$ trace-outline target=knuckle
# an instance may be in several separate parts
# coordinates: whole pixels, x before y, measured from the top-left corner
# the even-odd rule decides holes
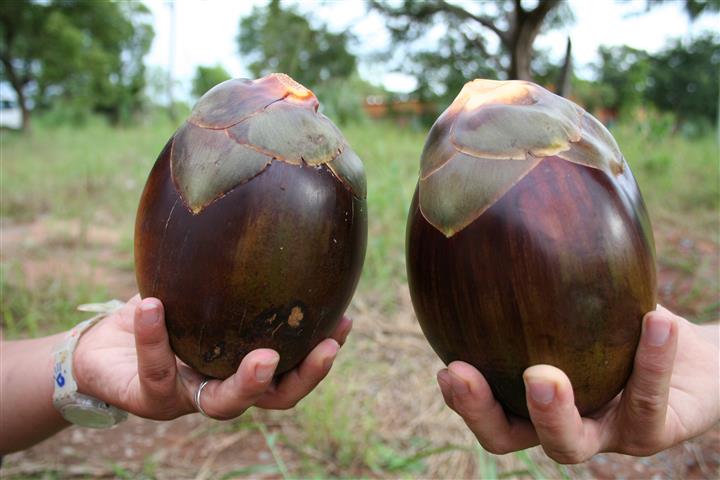
[[[667,441],[665,436],[657,434],[652,431],[633,429],[633,431],[625,432],[620,441],[615,443],[609,451],[612,451],[638,457],[644,457],[653,455],[664,450],[673,444]]]
[[[143,348],[148,351],[154,351],[165,348],[166,342],[166,338],[163,333],[159,332],[161,333],[150,331],[152,332],[145,332],[141,335],[136,335],[136,340],[137,344]]]
[[[281,409],[285,410],[295,408],[300,401],[300,399],[298,398],[294,398],[292,399],[286,400],[286,402],[284,402],[284,408]]]
[[[296,407],[302,398],[295,395],[288,395],[280,394],[282,395],[273,396],[270,401],[273,410],[289,410]]]
[[[634,456],[639,457],[645,457],[653,455],[663,450],[663,447],[655,442],[650,441],[650,442],[643,440],[633,442],[624,449],[624,453]]]
[[[464,421],[469,425],[474,425],[478,424],[483,421],[483,416],[477,412],[470,409],[465,408],[461,407],[456,404],[453,408],[457,414],[461,416]]]
[[[299,400],[293,400],[289,401],[281,402],[276,409],[279,410],[289,410],[295,408],[299,402]]]
[[[143,370],[143,378],[149,385],[166,387],[174,379],[173,370],[170,366],[164,365],[158,365],[160,366],[148,367]]]
[[[466,423],[471,424],[476,424],[483,421],[485,417],[482,411],[470,405],[467,405],[463,400],[453,399],[452,404],[453,405],[449,405],[454,411],[464,419]]]
[[[566,448],[554,446],[550,448],[543,447],[548,456],[560,464],[575,464],[582,463],[589,457],[576,448],[572,447]]]
[[[663,396],[653,393],[636,392],[629,397],[629,405],[632,412],[637,415],[643,417],[653,416],[664,410],[665,400]]]
[[[665,361],[665,359],[658,355],[645,355],[643,356],[638,356],[637,361],[637,366],[644,372],[652,377],[656,377],[665,375],[671,371],[672,365]]]
[[[532,417],[532,423],[536,430],[544,432],[549,436],[557,436],[564,431],[564,419],[551,415],[536,415]]]
[[[156,412],[150,417],[154,420],[165,421],[172,420],[178,417],[178,412],[173,409],[166,408]]]
[[[496,455],[503,455],[511,452],[515,450],[503,439],[491,438],[480,442],[484,449],[490,453]]]
[[[206,411],[207,415],[216,420],[224,421],[233,419],[238,417],[244,414],[248,407],[243,407],[237,410],[233,409],[220,409],[217,411]]]

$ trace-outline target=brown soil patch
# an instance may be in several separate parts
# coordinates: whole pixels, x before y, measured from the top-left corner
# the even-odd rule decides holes
[[[42,217],[30,223],[20,224],[0,224],[0,262],[8,267],[11,274],[21,277],[27,288],[40,287],[47,279],[62,279],[71,283],[79,279],[105,287],[114,297],[125,300],[133,296],[137,289],[132,268],[132,253],[123,250],[121,245],[122,239],[121,230],[109,226],[95,225],[86,225],[76,220],[52,220]]]

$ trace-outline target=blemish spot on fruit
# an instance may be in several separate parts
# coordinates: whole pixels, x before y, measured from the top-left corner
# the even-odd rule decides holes
[[[207,351],[203,356],[203,360],[206,362],[211,362],[222,356],[224,351],[224,342],[220,342],[214,346],[212,350]]]
[[[292,309],[288,318],[287,322],[290,327],[297,328],[300,324],[304,316],[304,315],[300,307],[296,306],[292,308]]]

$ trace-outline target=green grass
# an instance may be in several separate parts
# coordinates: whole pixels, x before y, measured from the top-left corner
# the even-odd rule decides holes
[[[694,230],[717,241],[720,224],[720,153],[714,134],[695,138],[688,138],[681,135],[673,135],[666,129],[652,129],[653,121],[648,119],[650,125],[632,124],[620,124],[612,131],[637,180],[654,222],[661,222],[670,218],[684,226]]]
[[[367,254],[362,278],[361,289],[373,290],[374,296],[387,305],[391,305],[393,293],[392,285],[402,285],[406,283],[404,248],[406,219],[419,172],[419,160],[424,142],[424,133],[411,129],[404,129],[388,123],[370,123],[366,124],[346,126],[343,131],[348,140],[365,164],[368,183],[368,205],[369,229]]]
[[[0,213],[3,217],[30,219],[40,214],[73,218],[96,215],[99,211],[109,219],[127,219],[134,216],[140,190],[155,158],[174,129],[168,121],[159,116],[131,127],[113,128],[100,119],[95,119],[83,127],[63,126],[52,128],[37,125],[29,135],[2,131],[2,177],[0,183],[2,198]]]
[[[421,457],[414,458],[406,452],[400,452],[398,448],[381,440],[376,433],[379,420],[375,418],[370,398],[357,393],[363,387],[352,381],[353,371],[360,367],[356,359],[336,365],[333,377],[344,381],[327,381],[296,406],[292,420],[302,431],[302,442],[291,440],[284,442],[305,459],[304,471],[292,473],[305,477],[322,473],[330,464],[337,473],[370,470],[377,474],[392,472],[408,474],[413,471],[420,473],[423,469]],[[353,405],[343,404],[352,398]]]
[[[2,131],[2,171],[0,177],[0,217],[17,221],[29,221],[42,215],[54,218],[81,219],[83,223],[98,222],[104,225],[115,225],[122,233],[122,251],[132,251],[133,223],[139,198],[147,176],[158,154],[174,130],[173,125],[164,117],[156,116],[133,127],[113,128],[98,118],[81,127],[64,126],[49,128],[39,121],[29,136]],[[368,180],[369,235],[366,261],[360,289],[369,290],[384,303],[390,306],[393,300],[393,287],[405,283],[404,252],[405,221],[417,175],[419,158],[425,134],[411,129],[402,129],[392,124],[364,123],[345,127],[343,131],[350,143],[364,161]],[[128,270],[132,265],[122,265]]]
[[[41,214],[62,218],[79,218],[86,221],[117,225],[123,235],[123,249],[132,250],[133,220],[141,191],[153,162],[174,129],[173,123],[157,114],[131,127],[115,128],[96,118],[82,127],[64,126],[51,128],[38,121],[30,136],[2,131],[2,160],[0,217],[23,221],[31,220]],[[404,238],[407,213],[416,182],[420,155],[424,141],[424,132],[387,123],[367,122],[343,127],[344,133],[365,164],[368,181],[369,238],[367,255],[360,289],[372,291],[382,304],[392,305],[394,289],[405,283]],[[720,183],[718,179],[718,148],[712,135],[690,139],[643,125],[620,124],[613,132],[641,187],[653,220],[663,222],[669,217],[692,221],[691,228],[716,239],[720,221]]]
[[[88,317],[87,313],[77,311],[77,306],[84,303],[106,301],[110,296],[105,288],[88,278],[79,277],[74,279],[54,278],[46,278],[38,285],[29,285],[19,269],[4,263],[0,267],[0,325],[9,339],[28,336],[33,337],[69,329],[80,321]]]
[[[132,232],[132,222],[142,186],[157,155],[174,130],[174,126],[161,115],[151,117],[132,127],[115,128],[96,118],[83,127],[63,126],[52,128],[39,124],[29,136],[2,131],[2,162],[0,216],[24,221],[43,214],[68,218],[89,218],[106,222],[119,221],[124,231]],[[343,127],[344,133],[365,164],[368,181],[369,243],[363,283],[370,286],[380,282],[382,287],[393,281],[402,283],[405,277],[403,255],[406,214],[416,182],[420,155],[424,141],[424,132],[387,123],[368,122]],[[691,139],[633,124],[620,124],[613,132],[640,185],[651,212],[691,215],[706,232],[716,232],[718,225],[717,215],[720,199],[720,183],[718,179],[718,147],[712,135]]]

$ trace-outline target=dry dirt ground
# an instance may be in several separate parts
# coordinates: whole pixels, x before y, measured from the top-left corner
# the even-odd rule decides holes
[[[29,450],[6,456],[0,474],[2,478],[225,478],[281,478],[283,466],[291,474],[302,471],[309,457],[329,476],[372,477],[410,476],[407,472],[372,471],[356,462],[341,466],[325,451],[314,450],[312,445],[302,445],[307,435],[294,421],[293,412],[272,413],[249,410],[245,421],[231,425],[192,415],[165,423],[133,418],[113,430],[101,431],[71,428]],[[343,354],[354,361],[362,361],[367,367],[343,379],[344,370],[331,372],[330,382],[347,385],[340,393],[359,410],[373,410],[378,438],[391,442],[398,438],[431,438],[434,445],[453,444],[472,445],[472,437],[456,416],[445,408],[432,378],[441,364],[426,343],[416,323],[405,287],[398,286],[397,307],[390,316],[377,309],[371,299],[359,295],[349,310],[355,321],[355,330]],[[135,291],[130,254],[122,251],[120,234],[111,227],[81,228],[80,223],[39,220],[29,224],[1,224],[0,261],[20,270],[28,288],[50,277],[73,278],[80,275],[106,287],[115,297],[128,299]],[[717,244],[670,230],[657,232],[658,253],[671,259],[660,263],[659,301],[682,314],[697,314],[692,305],[711,305],[716,302],[720,253]],[[603,454],[567,471],[572,478],[705,478],[720,478],[720,425],[704,435],[656,455],[641,459],[615,454]],[[424,478],[463,478],[479,476],[478,453],[457,450],[428,457]],[[495,462],[500,473],[518,471],[517,478],[530,478],[526,465],[513,455],[485,456]],[[534,476],[558,477],[561,471],[536,448],[529,453],[539,469]],[[718,316],[716,305],[709,315]]]

